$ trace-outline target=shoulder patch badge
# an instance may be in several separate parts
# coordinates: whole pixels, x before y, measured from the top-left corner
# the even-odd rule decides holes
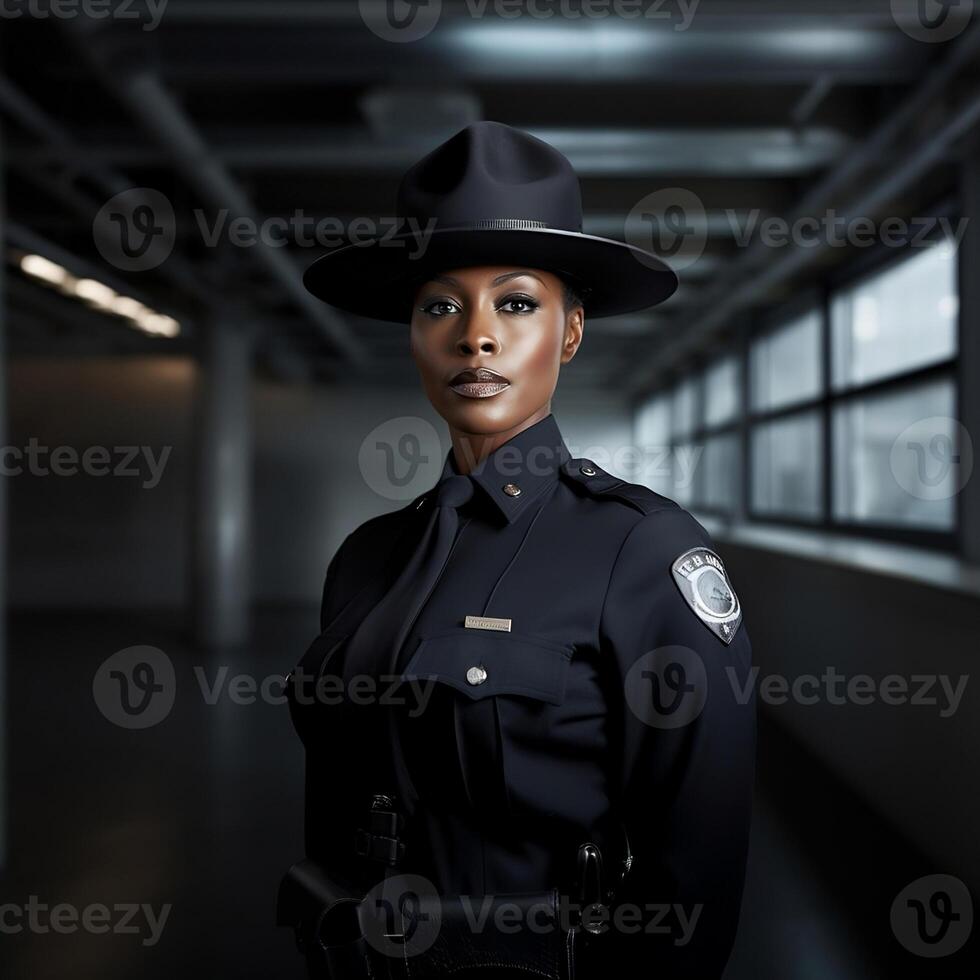
[[[698,617],[726,644],[731,644],[741,623],[741,607],[720,557],[713,550],[703,547],[688,550],[675,559],[671,567],[673,576],[684,598]]]

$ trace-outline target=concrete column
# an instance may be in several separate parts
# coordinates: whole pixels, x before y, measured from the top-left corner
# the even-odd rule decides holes
[[[193,591],[194,629],[197,642],[212,649],[243,643],[248,635],[251,586],[250,565],[250,534],[252,437],[250,389],[252,343],[251,330],[232,319],[217,317],[204,327],[198,384],[197,429],[197,477],[195,489],[192,554],[194,559]]]
[[[959,497],[960,538],[963,557],[972,563],[980,564],[980,473],[976,470],[980,459],[980,330],[980,210],[980,134],[976,132],[962,163],[961,176],[962,215],[967,218],[966,230],[959,248],[959,340],[958,378],[959,420],[972,438],[974,454],[974,472]]]

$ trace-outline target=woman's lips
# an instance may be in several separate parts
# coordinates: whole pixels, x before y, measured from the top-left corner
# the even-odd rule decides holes
[[[494,396],[511,385],[509,379],[487,368],[467,369],[460,372],[450,381],[449,385],[452,390],[463,397],[476,398],[484,398]]]
[[[481,398],[490,397],[509,387],[509,383],[470,382],[451,385],[452,390],[465,397],[476,398]]]

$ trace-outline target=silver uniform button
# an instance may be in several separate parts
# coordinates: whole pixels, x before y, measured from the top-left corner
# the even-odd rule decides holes
[[[596,475],[596,470],[590,466],[586,465],[581,467],[581,473],[587,476],[592,476]]]
[[[468,669],[466,675],[466,679],[469,684],[475,686],[482,684],[487,680],[487,672],[485,668],[481,666],[473,666]]]
[[[521,489],[517,484],[509,483],[502,488],[505,493],[513,497],[515,497],[521,494]]]

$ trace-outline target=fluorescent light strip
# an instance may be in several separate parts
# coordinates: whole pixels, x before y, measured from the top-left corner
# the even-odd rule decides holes
[[[64,293],[85,302],[98,310],[116,315],[127,320],[135,327],[152,336],[177,337],[181,331],[179,322],[174,318],[156,312],[134,298],[121,295],[103,283],[91,278],[76,279],[63,267],[37,254],[25,254],[20,258],[19,267],[24,273],[57,288]]]

